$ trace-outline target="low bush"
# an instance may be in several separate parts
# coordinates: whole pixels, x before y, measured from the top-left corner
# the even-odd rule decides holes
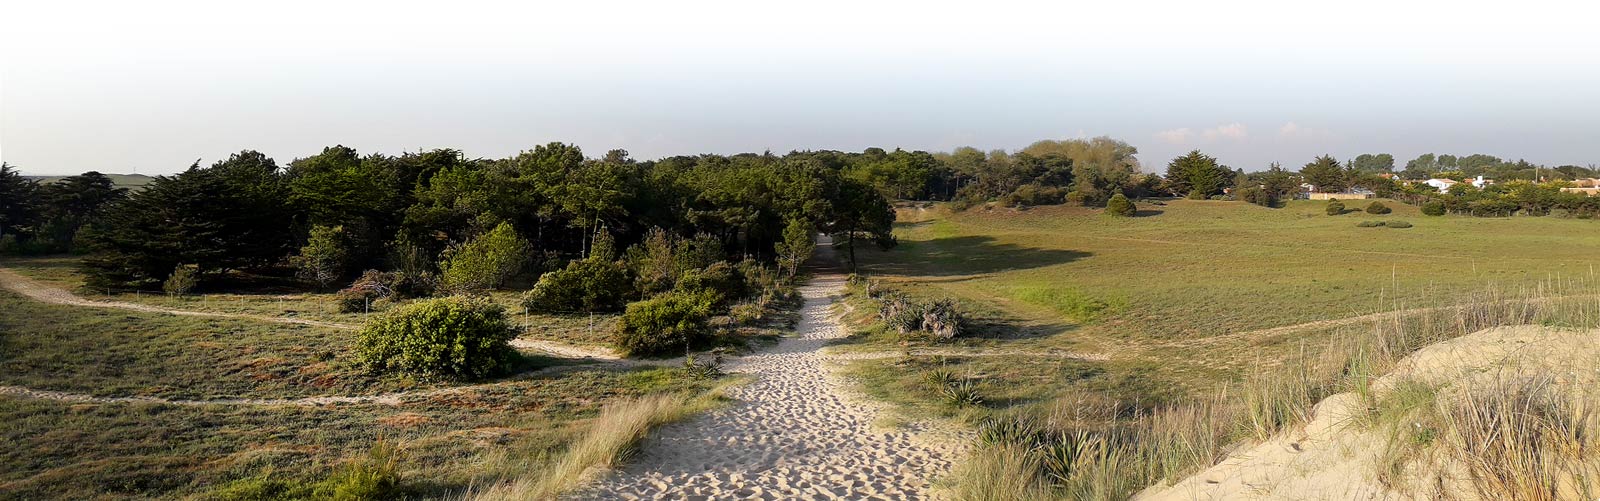
[[[651,355],[671,353],[680,350],[684,350],[708,340],[707,322],[712,312],[715,298],[710,293],[700,292],[672,291],[647,300],[630,303],[618,322],[614,342],[617,349],[626,355]]]
[[[180,265],[175,268],[173,272],[163,283],[163,290],[170,294],[186,294],[191,292],[198,286],[199,280],[198,268],[194,265]]]
[[[524,294],[522,301],[523,307],[532,312],[557,313],[613,311],[621,309],[631,286],[625,266],[617,262],[594,258],[570,261],[564,269],[545,273],[531,290]]]
[[[903,293],[887,290],[874,294],[875,285],[869,282],[867,287],[869,297],[875,297],[879,302],[879,319],[888,327],[903,335],[919,332],[924,332],[940,340],[952,339],[966,333],[965,318],[953,300],[945,299],[925,303],[912,300]]]
[[[1342,201],[1335,199],[1329,201],[1325,210],[1326,214],[1331,215],[1341,215],[1345,213],[1346,208]]]
[[[234,481],[212,492],[207,498],[243,501],[280,501],[308,499],[350,501],[374,501],[401,498],[404,494],[398,469],[399,457],[396,447],[385,442],[378,442],[365,457],[346,463],[338,468],[327,478],[314,482],[275,477],[271,474]]]
[[[1431,216],[1443,216],[1446,212],[1446,205],[1440,201],[1435,200],[1433,201],[1429,201],[1423,204],[1421,210],[1424,215]]]
[[[921,328],[937,338],[946,340],[955,338],[963,334],[965,329],[963,316],[952,300],[948,299],[942,299],[927,304],[921,310]]]
[[[1137,210],[1135,204],[1129,200],[1126,196],[1121,193],[1116,193],[1108,201],[1106,207],[1106,213],[1110,215],[1126,217],[1134,216]]]
[[[1395,220],[1386,222],[1386,226],[1390,228],[1409,228],[1413,226],[1412,224],[1406,221],[1400,220]]]
[[[1374,201],[1367,206],[1365,210],[1370,214],[1380,215],[1385,214],[1389,214],[1392,210],[1381,202],[1379,201]]]
[[[952,407],[972,407],[982,405],[984,400],[977,390],[976,383],[969,379],[959,379],[949,381],[942,385],[939,390],[941,397],[946,404]]]
[[[384,313],[368,322],[362,329],[358,337],[357,349],[360,362],[372,370],[382,372],[396,371],[428,379],[477,379],[502,373],[510,366],[514,353],[508,342],[516,335],[505,315],[502,307],[487,300],[458,296],[420,301],[404,305]]]
[[[1385,226],[1385,223],[1380,221],[1362,221],[1355,226],[1360,227],[1364,228],[1369,227],[1380,227]]]
[[[398,274],[383,272],[376,270],[367,270],[349,286],[335,293],[335,301],[341,313],[365,312],[373,310],[372,304],[382,299],[393,296],[395,292],[391,285],[396,282]]]

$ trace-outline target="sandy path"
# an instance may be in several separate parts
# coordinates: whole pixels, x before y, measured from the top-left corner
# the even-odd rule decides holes
[[[857,396],[826,365],[827,357],[817,351],[829,341],[846,334],[830,307],[843,288],[843,275],[819,274],[810,284],[799,289],[805,300],[796,337],[786,338],[767,351],[737,359],[729,366],[732,371],[756,376],[756,381],[728,392],[736,403],[701,417],[663,427],[646,440],[639,456],[630,465],[575,493],[577,499],[915,499],[927,497],[930,481],[947,473],[959,451],[959,441],[923,425],[905,429],[879,429],[872,424],[884,407]]]

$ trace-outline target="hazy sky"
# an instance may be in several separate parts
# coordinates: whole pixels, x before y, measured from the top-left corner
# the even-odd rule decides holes
[[[214,0],[191,2],[0,1],[0,158],[34,174],[109,172],[169,173],[246,148],[262,151],[284,163],[334,144],[388,153],[452,146],[476,157],[502,157],[552,140],[576,143],[592,156],[620,147],[643,159],[679,154],[883,147],[940,150],[961,146],[1015,149],[1039,139],[1109,135],[1137,145],[1146,170],[1158,171],[1175,155],[1197,147],[1233,166],[1257,171],[1274,160],[1296,168],[1320,153],[1392,152],[1400,163],[1422,152],[1485,153],[1554,165],[1600,163],[1600,36],[1595,9],[1575,2],[1509,2],[1293,1],[907,2],[824,1],[558,2],[253,2],[250,8]]]

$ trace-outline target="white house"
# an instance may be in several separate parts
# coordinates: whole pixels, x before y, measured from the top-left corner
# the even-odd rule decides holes
[[[1441,193],[1445,192],[1452,186],[1459,183],[1457,181],[1439,178],[1433,178],[1425,181],[1424,184],[1434,187]]]
[[[1489,184],[1493,184],[1493,180],[1485,179],[1482,175],[1478,175],[1475,179],[1467,181],[1473,186],[1480,189]]]

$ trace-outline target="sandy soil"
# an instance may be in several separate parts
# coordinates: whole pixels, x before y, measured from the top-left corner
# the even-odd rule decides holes
[[[830,340],[847,335],[830,306],[843,291],[843,275],[826,272],[799,290],[805,299],[796,337],[786,338],[767,351],[737,359],[729,367],[731,371],[756,376],[755,382],[729,391],[734,404],[695,419],[665,426],[647,438],[639,455],[627,466],[574,493],[576,499],[915,499],[928,497],[931,481],[947,473],[963,441],[929,423],[913,424],[901,429],[880,429],[873,424],[885,407],[859,396],[829,368],[828,357],[818,351]]]
[[[1153,487],[1134,499],[1142,501],[1243,499],[1306,500],[1477,499],[1469,489],[1448,479],[1461,477],[1446,471],[1441,481],[1438,472],[1406,479],[1407,492],[1395,492],[1377,479],[1389,436],[1361,425],[1354,417],[1363,404],[1357,394],[1343,393],[1326,398],[1315,407],[1313,419],[1305,427],[1235,451],[1217,465],[1173,485]],[[1381,397],[1402,380],[1410,380],[1443,387],[1441,393],[1461,390],[1503,378],[1531,374],[1555,375],[1560,383],[1575,387],[1593,387],[1600,376],[1600,331],[1576,331],[1534,326],[1493,328],[1426,347],[1402,360],[1395,370],[1373,382],[1373,392]]]

